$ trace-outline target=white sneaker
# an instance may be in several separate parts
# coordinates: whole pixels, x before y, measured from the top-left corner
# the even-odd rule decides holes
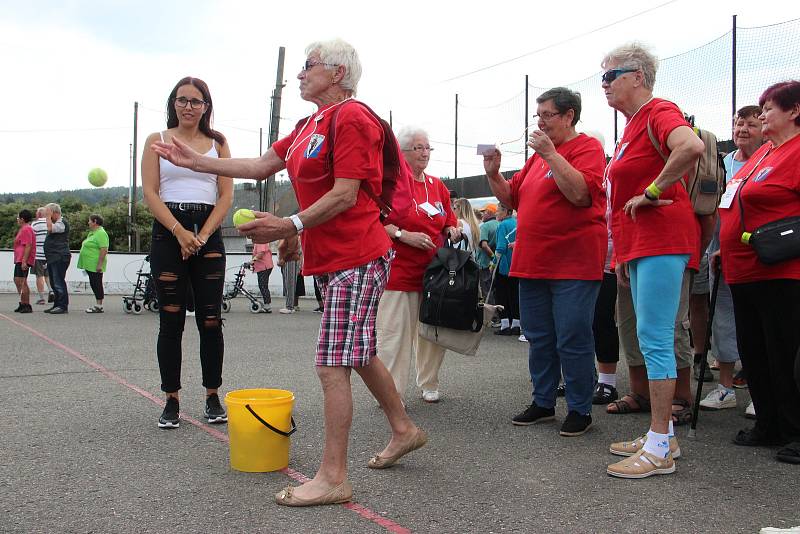
[[[296,309],[292,308],[281,308],[279,311],[279,313],[284,314],[291,314],[295,313]]]
[[[518,341],[521,342],[528,342],[528,341],[524,334],[522,334],[518,337]]]
[[[428,391],[430,390],[423,390],[422,398],[425,402],[432,403],[437,403],[440,399],[440,395],[438,390]]]
[[[712,410],[717,410],[729,408],[735,408],[737,405],[735,391],[726,389],[723,385],[718,385],[716,389],[712,390],[700,403],[700,407],[703,409]]]
[[[745,411],[745,415],[746,417],[755,419],[756,417],[756,413],[753,402],[751,401],[748,405]]]

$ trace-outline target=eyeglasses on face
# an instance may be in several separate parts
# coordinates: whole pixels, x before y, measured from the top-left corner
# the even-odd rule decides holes
[[[430,152],[434,151],[434,148],[428,145],[423,145],[419,144],[421,145],[415,145],[405,150],[411,150],[417,152],[422,152],[426,151],[430,153]]]
[[[314,67],[318,65],[329,66],[333,67],[338,66],[337,64],[333,64],[321,62],[315,62],[311,60],[306,60],[302,69],[303,72],[307,71]]]
[[[552,118],[563,114],[562,112],[552,112],[544,111],[540,113],[533,116],[534,120],[539,118],[545,121],[548,121],[552,119]]]
[[[180,108],[186,108],[188,104],[193,109],[200,109],[208,103],[204,101],[196,98],[189,99],[185,97],[178,97],[174,99],[174,101],[176,106]]]
[[[601,82],[610,84],[620,76],[626,73],[635,72],[639,69],[623,68],[617,68],[615,69],[610,69],[603,73],[601,77]]]

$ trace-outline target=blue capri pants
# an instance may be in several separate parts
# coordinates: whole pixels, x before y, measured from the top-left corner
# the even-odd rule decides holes
[[[688,262],[689,256],[685,255],[666,255],[637,258],[628,263],[633,304],[637,319],[637,334],[641,351],[644,357],[649,380],[676,379],[677,375],[674,348],[674,329],[679,304],[683,274]]]

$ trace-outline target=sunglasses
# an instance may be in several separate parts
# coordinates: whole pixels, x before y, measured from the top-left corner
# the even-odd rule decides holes
[[[639,69],[621,68],[611,69],[603,73],[601,77],[601,82],[610,84],[615,80],[622,74],[633,72],[635,72]]]

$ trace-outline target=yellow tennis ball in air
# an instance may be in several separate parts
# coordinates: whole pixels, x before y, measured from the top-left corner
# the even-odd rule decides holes
[[[103,169],[99,168],[94,168],[89,171],[88,175],[88,179],[91,184],[96,187],[102,187],[106,183],[108,178],[107,174]]]
[[[239,226],[255,220],[256,217],[253,211],[249,209],[238,209],[234,214],[232,218],[234,225],[238,227]]]

